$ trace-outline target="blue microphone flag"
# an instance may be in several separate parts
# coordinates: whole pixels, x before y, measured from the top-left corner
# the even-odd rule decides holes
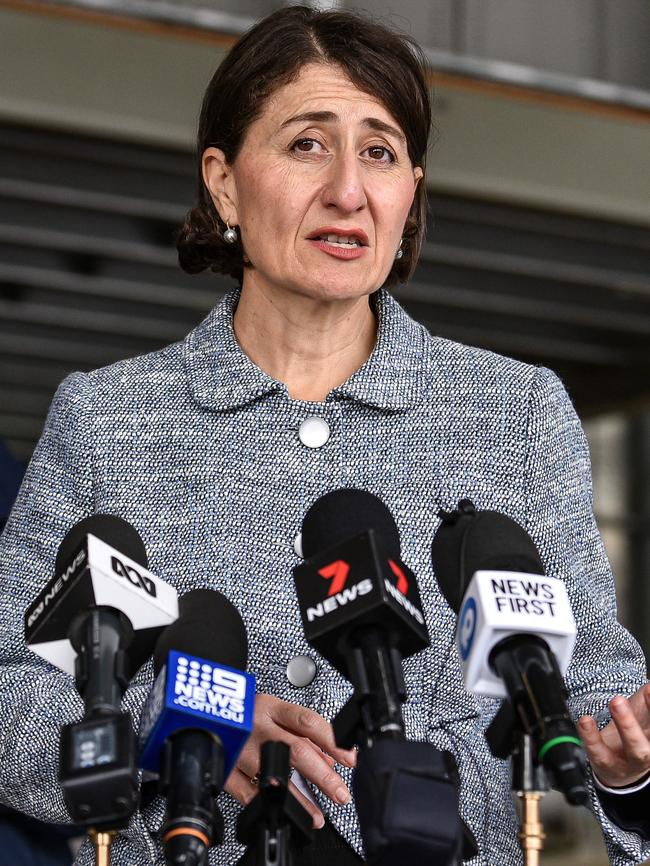
[[[202,729],[218,736],[224,747],[225,770],[224,779],[228,777],[242,749],[252,730],[255,698],[255,677],[248,673],[202,658],[171,650],[168,654],[167,661],[160,671],[142,713],[139,738],[141,750],[140,765],[144,771],[159,774],[164,744],[168,737],[179,731],[189,729]]]

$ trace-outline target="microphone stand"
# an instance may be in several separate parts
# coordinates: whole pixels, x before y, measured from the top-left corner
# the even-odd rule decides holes
[[[111,843],[119,830],[126,827],[137,806],[137,772],[135,735],[130,713],[120,712],[120,703],[128,682],[128,664],[126,650],[133,637],[132,625],[120,611],[109,607],[93,606],[74,619],[69,630],[69,638],[77,653],[75,677],[78,690],[84,701],[85,713],[81,721],[64,726],[61,732],[59,778],[66,804],[74,822],[86,828],[95,849],[96,866],[109,866]]]
[[[261,767],[259,777],[259,793],[237,818],[237,840],[248,845],[255,845],[257,852],[256,866],[292,866],[291,840],[302,846],[313,839],[312,821],[309,814],[289,791],[289,746],[281,742],[268,741],[261,746]]]
[[[96,866],[110,866],[111,861],[110,856],[111,845],[114,838],[117,834],[117,831],[98,831],[94,829],[90,829],[88,834],[95,850],[95,860]]]
[[[512,776],[512,787],[521,802],[520,830],[519,837],[524,856],[524,866],[539,866],[541,851],[544,845],[545,835],[540,813],[541,800],[548,791],[548,786],[543,767],[535,763],[532,738],[527,734],[519,732],[518,742],[513,753]]]
[[[521,802],[519,839],[524,856],[524,866],[539,866],[541,852],[546,838],[540,813],[541,800],[550,789],[543,766],[536,761],[533,738],[518,726],[510,704],[505,700],[486,732],[486,738],[493,756],[503,759],[512,758],[512,789]]]
[[[461,860],[471,859],[478,853],[475,838],[458,813],[458,772],[453,754],[438,750],[433,744],[406,740],[402,709],[407,697],[400,650],[388,641],[382,629],[369,625],[356,629],[350,640],[348,658],[348,678],[354,688],[353,695],[331,722],[338,747],[348,749],[361,744],[352,784],[367,861],[372,866],[392,866],[396,862],[426,862],[431,866],[460,866]],[[437,820],[431,821],[431,809],[435,804]],[[418,824],[420,831],[413,834],[413,824]]]

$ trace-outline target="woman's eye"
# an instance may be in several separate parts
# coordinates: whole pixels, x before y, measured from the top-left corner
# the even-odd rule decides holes
[[[395,155],[392,151],[380,144],[373,144],[365,149],[364,153],[369,153],[371,161],[389,165],[395,161]],[[316,145],[322,149],[323,145],[316,138],[300,138],[291,145],[291,150],[301,153],[317,153]]]
[[[368,148],[367,149],[368,152],[377,151],[382,151],[389,156],[389,160],[374,159],[373,157],[373,161],[380,162],[387,162],[391,163],[395,162],[395,155],[387,148],[383,146],[375,145]]]
[[[298,147],[298,145],[311,144],[321,144],[317,140],[310,138],[305,138],[297,140],[291,147],[292,150]],[[298,152],[307,153],[312,153],[311,147],[309,150],[301,150]]]

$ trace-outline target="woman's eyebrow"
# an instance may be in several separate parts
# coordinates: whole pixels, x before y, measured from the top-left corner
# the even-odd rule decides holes
[[[284,128],[294,123],[307,121],[316,122],[338,122],[339,118],[334,112],[328,111],[315,111],[311,112],[307,112],[296,115],[286,120],[282,123],[280,128]],[[394,136],[404,145],[406,145],[406,139],[399,129],[377,118],[372,117],[368,117],[361,121],[362,125],[379,132],[383,132]]]

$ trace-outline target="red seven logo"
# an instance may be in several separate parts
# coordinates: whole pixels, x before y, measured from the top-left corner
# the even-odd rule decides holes
[[[389,559],[388,561],[391,569],[398,579],[396,586],[399,592],[406,596],[408,589],[408,581],[403,571],[396,563]]]
[[[322,577],[333,580],[328,592],[329,597],[341,591],[345,585],[350,569],[349,564],[342,560],[337,560],[317,571]]]

